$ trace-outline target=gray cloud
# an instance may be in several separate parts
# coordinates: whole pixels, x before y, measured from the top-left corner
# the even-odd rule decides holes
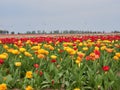
[[[0,24],[2,28],[12,30],[11,25],[15,25],[13,29],[20,32],[20,30],[27,31],[27,30],[44,29],[48,30],[51,29],[88,29],[92,30],[93,29],[98,30],[103,29],[112,30],[113,28],[119,30],[120,28],[120,17],[119,19],[120,13],[120,9],[119,11],[120,5],[120,1],[118,0],[0,0]],[[28,27],[29,23],[31,26]]]

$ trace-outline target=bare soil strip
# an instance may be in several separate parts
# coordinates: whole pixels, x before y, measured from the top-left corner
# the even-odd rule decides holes
[[[0,38],[24,38],[37,37],[53,37],[66,36],[64,37],[71,36],[82,36],[95,35],[120,35],[120,34],[116,33],[118,34],[114,33],[107,33],[103,34],[0,34]]]

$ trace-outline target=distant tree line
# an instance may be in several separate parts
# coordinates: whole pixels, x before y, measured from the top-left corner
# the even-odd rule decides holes
[[[104,31],[92,31],[78,30],[61,30],[63,31],[59,30],[52,30],[48,32],[47,32],[44,30],[36,30],[38,31],[32,30],[34,31],[28,31],[25,33],[19,33],[19,32],[16,34],[98,34],[107,33]],[[9,34],[9,32],[10,31],[4,30],[0,30],[0,34]],[[114,30],[116,31],[112,31],[109,33],[120,33],[120,31]],[[15,34],[15,32],[13,31],[11,32],[10,33],[11,34]]]
[[[61,30],[55,30],[47,32],[44,30],[40,30],[36,31],[28,31],[24,34],[101,34],[106,32],[104,31],[89,31],[75,30],[65,30],[59,31]],[[120,33],[120,31],[113,31],[110,33]]]
[[[10,32],[7,30],[0,30],[0,34],[15,34],[15,32],[14,31]]]
[[[9,34],[9,31],[5,30],[0,30],[0,34]]]
[[[113,33],[120,33],[120,31],[115,31],[117,30],[113,31],[111,32]]]

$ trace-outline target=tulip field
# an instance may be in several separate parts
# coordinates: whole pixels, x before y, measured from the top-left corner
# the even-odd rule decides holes
[[[0,90],[120,90],[120,39],[120,35],[69,35],[47,36],[41,35],[43,36],[35,37],[4,37],[0,37]]]

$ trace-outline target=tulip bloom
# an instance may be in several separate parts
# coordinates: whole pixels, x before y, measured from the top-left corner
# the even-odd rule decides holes
[[[58,57],[55,55],[51,55],[51,59],[56,59]]]
[[[43,72],[41,70],[39,74],[40,74],[41,77],[43,74]]]
[[[110,67],[108,66],[104,66],[101,68],[105,71],[109,71]]]
[[[80,88],[76,88],[73,90],[80,90]]]
[[[36,68],[39,68],[39,65],[38,64],[34,64],[35,69]]]
[[[0,64],[3,64],[4,62],[4,60],[0,59]]]
[[[15,66],[19,67],[20,65],[21,67],[21,62],[15,62]]]
[[[94,53],[100,57],[100,51],[98,50],[94,50]]]
[[[7,85],[3,83],[1,84],[0,85],[0,90],[7,90]]]
[[[26,78],[32,78],[32,71],[27,71],[26,74]]]
[[[119,57],[118,56],[114,56],[113,59],[115,60],[119,60]]]
[[[54,63],[56,62],[56,59],[52,59],[51,62]]]
[[[27,86],[25,90],[32,90],[34,89],[30,86]]]
[[[59,52],[61,53],[65,51],[61,49]]]
[[[52,85],[54,85],[54,80],[51,81]]]

